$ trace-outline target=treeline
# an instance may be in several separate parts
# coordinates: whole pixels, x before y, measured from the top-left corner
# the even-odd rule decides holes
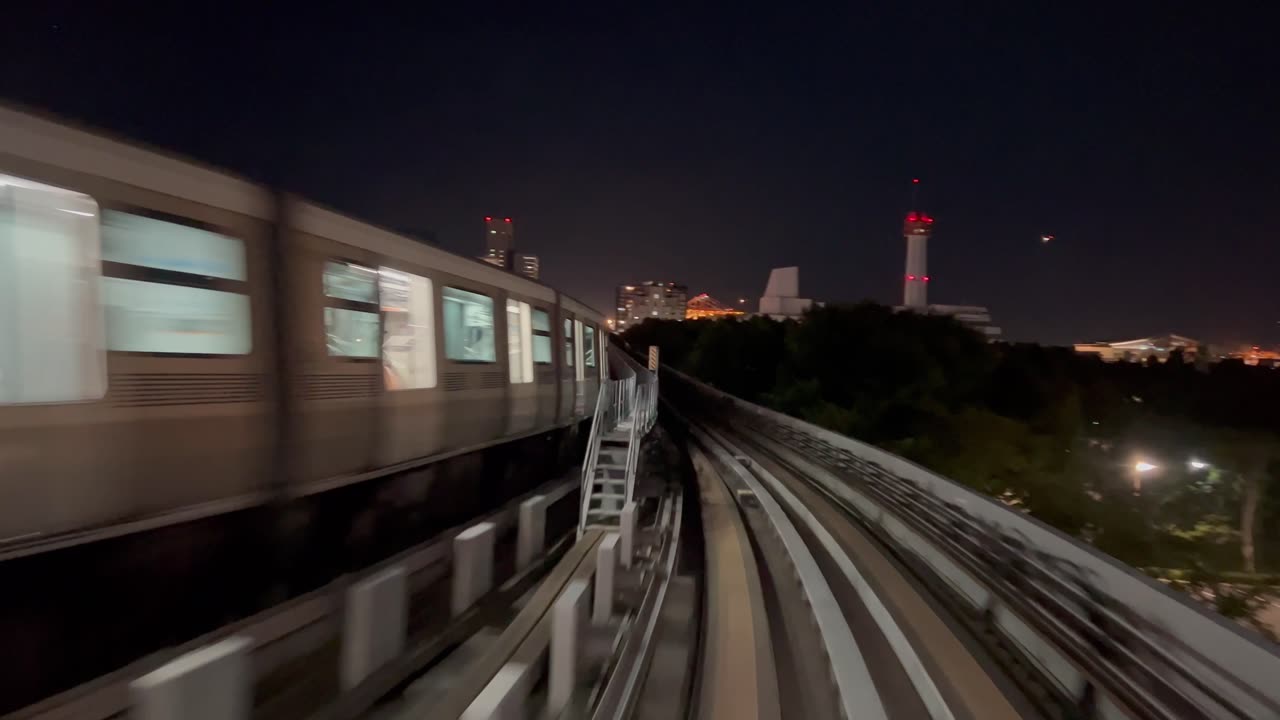
[[[950,318],[901,313],[873,304],[815,309],[801,322],[764,319],[645,323],[627,331],[625,338],[635,348],[661,346],[663,362],[735,395],[880,446],[1013,505],[1136,566],[1221,575],[1229,571],[1280,572],[1280,371],[1225,361],[1200,372],[1176,354],[1166,364],[1110,364],[1063,349],[1027,344],[991,344]]]

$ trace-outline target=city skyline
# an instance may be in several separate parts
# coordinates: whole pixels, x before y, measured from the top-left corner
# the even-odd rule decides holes
[[[902,285],[901,219],[911,205],[909,179],[922,178],[919,206],[938,219],[929,254],[930,296],[989,307],[1011,339],[1066,344],[1173,332],[1215,341],[1280,342],[1280,304],[1268,269],[1280,265],[1280,250],[1265,214],[1276,188],[1280,109],[1266,90],[1271,45],[1263,24],[1125,9],[1099,14],[1068,8],[960,15],[927,6],[758,16],[750,12],[637,10],[609,21],[590,12],[560,16],[517,6],[484,14],[483,28],[470,13],[374,18],[268,10],[253,25],[209,11],[194,18],[163,12],[132,19],[98,8],[23,7],[0,32],[14,52],[0,88],[4,100],[242,173],[387,227],[433,227],[444,249],[474,257],[476,218],[497,207],[522,219],[522,244],[538,249],[544,282],[607,310],[617,282],[636,277],[673,278],[719,298],[759,297],[772,267],[798,265],[805,273],[806,295],[829,302],[898,302]],[[459,62],[480,36],[502,33],[507,52]],[[256,43],[257,28],[279,30],[281,46]],[[343,48],[322,57],[304,50],[319,43]]]

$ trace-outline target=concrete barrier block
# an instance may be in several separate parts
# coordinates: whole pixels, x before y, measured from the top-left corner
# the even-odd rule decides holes
[[[571,700],[581,667],[581,658],[584,634],[586,630],[589,587],[587,580],[578,579],[570,582],[554,604],[552,611],[547,707],[547,717],[559,717]]]
[[[460,720],[524,720],[527,716],[528,695],[531,689],[534,674],[529,666],[519,663],[510,662],[504,665],[463,713]]]
[[[455,617],[463,613],[492,588],[494,569],[494,547],[496,530],[493,522],[483,522],[464,530],[455,537],[453,545],[454,552],[451,597],[451,615]]]
[[[252,672],[250,662],[251,638],[235,636],[183,655],[132,682],[129,688],[131,706],[129,716],[132,720],[248,720],[252,707]]]
[[[520,503],[518,517],[517,554],[517,571],[524,570],[545,550],[545,536],[547,501],[543,495],[536,495]]]
[[[620,537],[617,533],[608,533],[598,547],[592,617],[593,624],[600,625],[607,623],[613,614],[613,604],[615,589]]]
[[[341,680],[344,691],[353,688],[383,665],[403,652],[407,630],[407,574],[402,566],[395,566],[357,583],[347,589],[342,639]]]
[[[620,518],[621,544],[621,563],[624,568],[631,568],[634,558],[637,506],[636,501],[631,501],[624,506]]]

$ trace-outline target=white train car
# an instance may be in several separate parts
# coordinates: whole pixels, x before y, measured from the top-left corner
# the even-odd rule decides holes
[[[208,169],[0,107],[0,514],[0,552],[95,528],[217,513],[257,504],[280,493],[305,495],[519,437],[570,427],[589,416],[605,365],[601,314],[543,285]]]

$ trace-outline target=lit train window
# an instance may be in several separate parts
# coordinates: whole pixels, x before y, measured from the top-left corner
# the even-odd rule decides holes
[[[493,310],[493,300],[489,296],[445,286],[442,292],[445,347],[446,358],[462,362],[496,362]]]
[[[322,278],[326,304],[324,315],[326,349],[328,356],[368,360],[377,359],[380,347],[379,282],[380,274],[378,270],[345,261],[329,260],[325,262]],[[402,297],[407,291],[400,291]]]
[[[593,368],[596,367],[596,350],[595,327],[588,325],[584,325],[584,366]]]
[[[369,303],[378,303],[378,271],[351,263],[331,261],[326,261],[323,278],[325,296],[329,297]]]
[[[538,364],[550,364],[552,360],[551,324],[548,312],[534,308],[532,315],[532,347],[533,363]]]
[[[574,367],[575,363],[575,358],[573,328],[573,321],[569,319],[564,319],[564,340],[565,362],[567,367]]]
[[[576,354],[580,357],[582,353],[583,343],[583,323],[579,320],[574,320],[574,346],[578,351]],[[585,377],[585,370],[582,362],[578,361],[575,376],[578,381],[582,381]]]
[[[247,293],[245,254],[243,241],[171,219],[164,219],[106,209],[102,214],[103,274],[101,297],[106,317],[106,348],[113,351],[185,355],[247,355],[252,348],[250,302]]]
[[[506,304],[507,312],[507,330],[510,382],[514,384],[529,383],[533,381],[532,332],[530,306],[526,303],[508,299]]]
[[[100,246],[98,203],[87,195],[0,174],[0,404],[75,402],[102,398],[106,389],[106,370],[103,349],[101,313],[97,300]]]
[[[384,321],[382,348],[385,384],[388,390],[401,390],[430,388],[437,385],[432,282],[427,278],[384,267],[379,270],[379,283]]]

